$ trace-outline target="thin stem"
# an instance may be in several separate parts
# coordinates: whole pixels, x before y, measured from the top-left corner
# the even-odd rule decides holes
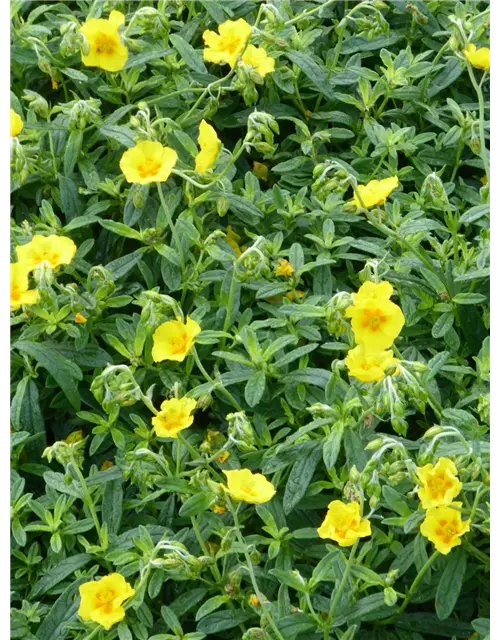
[[[379,622],[378,625],[386,625],[391,623],[399,617],[405,610],[422,579],[428,570],[440,554],[436,549],[420,570],[414,580],[403,602],[397,610],[391,617]]]
[[[172,234],[172,238],[178,250],[181,269],[183,276],[185,271],[185,266],[182,245],[177,233],[173,224],[172,218],[166,204],[164,197],[162,186],[160,182],[158,182],[157,185],[158,192],[162,207],[165,213],[165,215]]]
[[[71,463],[74,471],[77,476],[81,486],[83,494],[83,501],[87,506],[91,514],[92,519],[102,548],[105,548],[101,527],[93,499],[89,491],[86,481],[77,464],[72,453],[71,455]]]
[[[311,9],[303,12],[293,18],[289,20],[284,23],[284,27],[294,24],[300,21],[309,17],[320,10],[338,1],[339,0],[328,0],[318,6]]]
[[[242,547],[254,591],[259,601],[263,613],[268,623],[273,630],[278,640],[285,640],[278,629],[270,612],[267,608],[258,585],[249,553],[245,542],[241,533],[237,513],[232,504],[230,497],[226,496],[227,505],[233,517],[237,539]]]
[[[181,469],[181,442],[179,438],[177,438],[176,447],[176,473],[177,477],[180,473]]]
[[[94,638],[100,631],[102,627],[100,626],[102,625],[99,625],[94,629],[87,635],[82,639],[85,640],[91,640],[91,638]]]
[[[327,621],[327,628],[325,631],[325,640],[328,640],[328,629],[333,621],[334,617],[335,609],[339,601],[341,596],[355,558],[355,554],[359,543],[359,538],[353,546],[350,553],[341,581],[337,590],[329,611]]]
[[[477,95],[479,107],[479,127],[481,147],[481,152],[480,152],[488,182],[488,186],[490,183],[490,167],[487,148],[486,147],[484,127],[485,122],[484,113],[484,100],[481,88],[485,75],[484,75],[479,86],[477,83],[472,66],[468,60],[466,60],[467,67],[470,78]]]
[[[216,382],[208,373],[202,364],[200,360],[197,352],[195,347],[193,347],[192,352],[196,363],[199,369],[206,380],[208,382],[215,388],[213,389],[219,389],[228,399],[233,406],[239,411],[243,411],[242,407],[239,404],[229,391],[220,383]]]

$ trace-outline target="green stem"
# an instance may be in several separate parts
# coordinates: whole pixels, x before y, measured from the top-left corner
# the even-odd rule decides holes
[[[179,476],[181,469],[181,442],[179,438],[177,438],[176,447],[176,475]]]
[[[85,640],[91,640],[91,638],[93,638],[99,633],[102,628],[99,624],[95,629],[94,629],[87,635],[82,639]]]
[[[243,550],[254,592],[258,599],[264,616],[274,632],[278,640],[285,640],[278,629],[275,622],[262,597],[261,592],[257,583],[250,556],[248,552],[247,545],[241,533],[237,513],[232,504],[230,497],[226,496],[227,505],[233,517],[237,539]]]
[[[391,623],[399,617],[404,612],[410,601],[414,593],[418,587],[422,579],[428,570],[440,554],[436,549],[420,570],[414,580],[403,602],[397,610],[391,617],[381,621],[377,624],[382,625],[386,625]]]
[[[489,186],[490,182],[490,168],[487,148],[486,147],[484,125],[485,123],[484,112],[485,114],[483,94],[481,88],[485,75],[479,86],[475,78],[473,69],[469,61],[466,60],[467,67],[470,78],[477,95],[479,107],[479,125],[481,148],[481,154],[480,152]]]
[[[74,471],[80,483],[83,494],[83,500],[89,510],[102,548],[104,549],[105,546],[101,527],[93,499],[89,491],[86,481],[75,460],[72,453],[70,459]]]
[[[208,382],[216,389],[220,390],[226,397],[235,408],[239,411],[243,411],[243,409],[232,395],[221,383],[217,383],[208,373],[202,364],[200,360],[195,347],[193,347],[192,352],[196,363],[199,369],[206,380]]]
[[[424,79],[422,83],[420,94],[420,101],[424,102],[425,98],[425,94],[428,82],[432,74],[427,74]],[[436,55],[432,63],[432,67],[434,67],[443,55],[449,46],[447,41],[442,47]]]
[[[305,19],[324,8],[339,1],[337,0],[328,0],[318,6],[303,12],[293,18],[289,20],[284,23],[284,27],[294,24],[301,21],[301,20]]]
[[[171,231],[173,240],[176,245],[179,256],[181,271],[183,278],[185,273],[185,266],[182,245],[179,237],[175,229],[170,212],[168,210],[164,197],[162,185],[159,181],[157,185],[158,192],[161,204],[168,222],[169,227]]]
[[[352,548],[340,583],[338,587],[334,598],[329,611],[327,621],[327,627],[325,630],[325,640],[328,640],[329,635],[329,628],[333,621],[334,617],[335,609],[339,601],[341,596],[355,558],[355,554],[360,540],[356,540],[356,541]]]

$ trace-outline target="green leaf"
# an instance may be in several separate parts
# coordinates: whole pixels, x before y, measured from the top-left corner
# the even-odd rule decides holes
[[[102,227],[118,235],[129,238],[141,241],[142,237],[141,233],[131,228],[127,225],[122,223],[111,220],[100,219],[99,222]]]
[[[189,43],[180,36],[176,34],[170,34],[169,38],[172,44],[178,52],[181,57],[186,63],[188,67],[200,73],[207,73],[207,70],[202,60],[201,54],[194,49]]]
[[[489,203],[475,206],[468,210],[461,216],[459,221],[464,224],[468,224],[476,221],[486,215],[489,215],[490,209]]]
[[[270,574],[277,578],[277,579],[280,584],[284,584],[292,588],[297,591],[305,593],[308,589],[307,582],[304,580],[299,578],[296,573],[290,570],[275,569],[269,571]]]
[[[74,619],[76,619],[77,613],[80,603],[80,599],[76,596],[78,592],[78,587],[90,579],[86,577],[80,577],[65,589],[42,620],[36,634],[37,640],[62,640],[67,637],[68,624]],[[91,556],[88,556],[89,561]]]
[[[323,447],[323,458],[325,466],[329,470],[335,467],[335,466],[342,442],[344,430],[344,426],[343,422],[338,422],[333,425],[331,432],[324,442]]]
[[[252,407],[256,406],[260,401],[265,390],[266,386],[266,374],[262,371],[257,371],[250,375],[245,387],[245,399],[249,406]]]
[[[82,373],[79,367],[73,362],[64,358],[48,345],[24,340],[15,342],[13,346],[34,358],[39,364],[49,372],[59,385],[74,409],[78,411],[80,408],[80,398],[76,381],[82,380]]]
[[[359,579],[366,583],[368,585],[372,585],[385,586],[385,581],[379,574],[372,570],[367,567],[358,564],[354,564],[351,568],[350,573],[354,578]]]
[[[162,617],[167,625],[172,631],[177,632],[178,629],[182,635],[182,628],[177,617],[173,611],[167,606],[161,606],[161,613]]]
[[[477,293],[460,293],[453,297],[453,301],[457,304],[468,305],[473,304],[473,305],[477,304],[481,304],[487,300],[485,296],[481,294]]]
[[[197,626],[197,631],[209,634],[213,634],[224,630],[232,629],[252,617],[254,614],[246,611],[236,610],[231,611],[220,611],[209,615],[199,622]]]
[[[436,321],[432,328],[431,333],[434,338],[438,338],[442,337],[449,332],[453,325],[454,321],[454,317],[452,312],[448,312],[441,315]]]
[[[123,482],[122,478],[108,481],[105,485],[103,496],[102,509],[102,521],[107,524],[109,533],[114,534],[118,533],[122,517],[123,493]]]
[[[467,554],[460,548],[452,551],[448,558],[440,580],[436,594],[435,602],[436,612],[440,620],[445,620],[452,614],[461,591],[464,578],[467,566]]]
[[[17,431],[25,431],[31,434],[39,434],[41,436],[28,446],[36,454],[40,456],[46,445],[46,436],[44,418],[40,405],[38,388],[30,376],[25,376],[17,385],[15,394],[11,404],[11,420],[13,425]]]
[[[55,586],[75,572],[75,571],[84,567],[92,560],[92,556],[88,554],[83,553],[71,556],[61,561],[56,565],[44,573],[34,586],[31,595],[32,600],[42,596]]]
[[[197,621],[211,613],[230,600],[228,595],[219,595],[208,599],[199,609],[196,614],[195,619]]]
[[[70,176],[79,157],[82,145],[83,137],[83,132],[80,130],[73,130],[69,135],[65,150],[63,162],[64,172],[66,176]]]
[[[76,186],[74,181],[65,176],[59,174],[59,187],[61,199],[61,210],[65,216],[66,220],[70,221],[81,213],[81,204]]]
[[[320,94],[324,95],[331,100],[335,100],[335,95],[325,68],[320,66],[313,58],[306,54],[295,51],[290,51],[285,54],[289,59],[293,63],[306,75]]]
[[[285,489],[283,501],[283,507],[285,514],[289,514],[304,496],[310,483],[317,465],[322,456],[322,449],[319,445],[310,449],[293,464]]]
[[[125,126],[111,125],[102,125],[99,130],[101,134],[107,138],[109,138],[128,148],[135,146],[135,133],[129,128]]]
[[[192,496],[186,500],[179,510],[179,516],[185,517],[189,517],[197,515],[207,510],[214,500],[214,496],[210,493],[206,492],[201,492]]]
[[[404,496],[394,489],[388,485],[384,485],[382,489],[382,494],[390,509],[395,512],[402,516],[409,516],[412,514],[412,510],[409,506]]]
[[[299,634],[316,628],[318,623],[309,615],[302,613],[293,613],[295,614],[288,615],[278,620],[277,625],[280,632],[286,640],[293,640]]]

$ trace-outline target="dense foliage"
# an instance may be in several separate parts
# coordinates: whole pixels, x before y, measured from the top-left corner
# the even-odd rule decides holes
[[[489,637],[489,150],[489,5],[482,1],[202,0],[32,2],[12,1],[11,120],[12,209],[11,213],[12,399],[11,423],[12,637],[30,640],[308,639],[415,640]]]

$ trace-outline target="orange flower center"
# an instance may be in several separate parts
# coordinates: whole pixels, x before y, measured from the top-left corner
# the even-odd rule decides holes
[[[97,602],[96,604],[97,608],[103,608],[108,614],[112,609],[112,602],[116,595],[114,590],[110,589],[102,591],[96,594],[96,598]]]
[[[11,292],[10,296],[12,301],[13,300],[18,301],[20,298],[20,293],[21,293],[19,285],[15,284],[11,284]]]
[[[171,350],[172,354],[176,354],[183,353],[186,351],[188,340],[187,334],[182,334],[182,335],[172,339],[170,345],[171,343]]]
[[[377,309],[365,309],[363,313],[363,317],[361,323],[363,328],[367,328],[374,332],[378,331],[381,327],[387,320],[386,316],[385,316],[381,310]]]
[[[44,251],[42,253],[36,254],[34,258],[36,263],[38,264],[44,261],[46,261],[50,263],[53,268],[59,265],[60,254],[56,252]]]
[[[239,37],[235,36],[224,41],[224,45],[223,45],[225,50],[232,54],[236,52],[241,46],[241,40]]]
[[[139,174],[141,178],[144,178],[157,175],[161,167],[161,163],[158,162],[152,159],[147,159],[144,164],[138,165],[137,169]]]
[[[452,540],[454,536],[456,536],[458,532],[458,528],[456,523],[447,521],[443,519],[439,521],[439,526],[436,530],[436,536],[442,539],[445,544],[449,544]]]
[[[452,482],[448,479],[443,476],[437,476],[432,480],[431,491],[433,497],[436,497],[443,493],[452,487]]]
[[[356,530],[358,527],[358,523],[356,519],[351,520],[353,521],[347,522],[342,522],[335,525],[335,533],[341,538],[345,538],[348,531],[352,530]]]
[[[99,33],[94,42],[95,49],[98,54],[107,55],[112,55],[115,51],[115,40],[107,35],[103,33]]]

